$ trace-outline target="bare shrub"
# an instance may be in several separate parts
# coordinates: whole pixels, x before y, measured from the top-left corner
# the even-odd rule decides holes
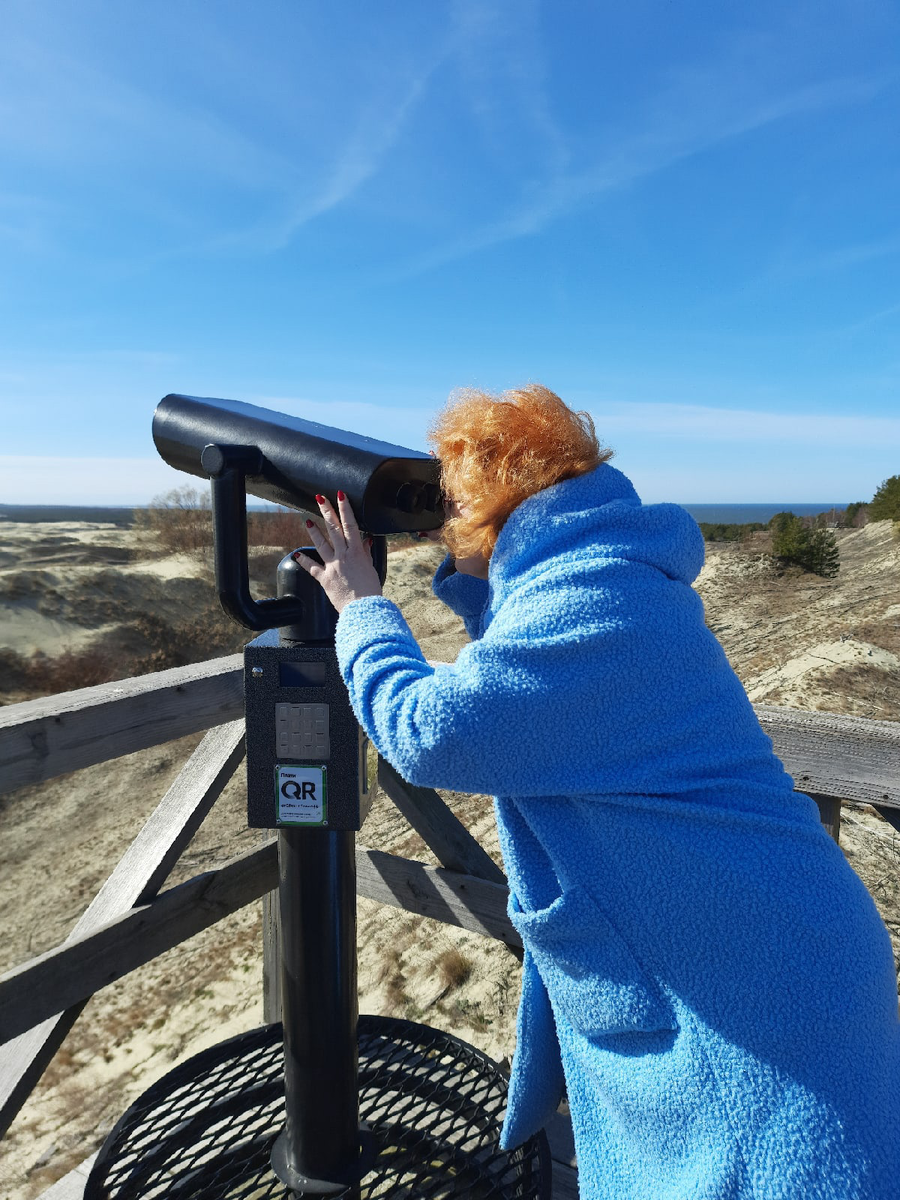
[[[155,497],[147,508],[135,511],[135,528],[153,534],[160,548],[168,554],[187,554],[207,562],[211,559],[213,547],[213,533],[210,496],[191,487],[183,487]]]
[[[280,547],[284,554],[298,547],[310,544],[307,530],[306,521],[309,517],[307,513],[280,507],[274,511],[248,512],[248,546],[259,546]]]
[[[128,672],[109,653],[92,648],[79,650],[67,650],[52,656],[38,650],[27,656],[8,649],[0,651],[0,672],[4,681],[4,691],[8,693],[22,693],[32,696],[50,695],[91,686],[123,677]]]
[[[89,646],[52,655],[39,651],[24,656],[10,649],[0,649],[0,676],[5,694],[33,697],[50,695],[182,666],[239,651],[246,640],[246,631],[225,615],[211,596],[209,603],[181,621],[171,622],[152,614],[144,614]]]
[[[409,1002],[409,997],[405,989],[406,977],[403,971],[401,953],[396,947],[392,947],[387,953],[379,971],[378,982],[384,985],[386,1003],[391,1011],[404,1011]]]
[[[448,990],[459,988],[469,980],[472,974],[473,966],[472,960],[465,955],[457,947],[452,947],[441,954],[434,963],[442,982]]]

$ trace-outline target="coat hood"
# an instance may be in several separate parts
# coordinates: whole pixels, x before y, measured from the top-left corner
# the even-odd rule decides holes
[[[512,513],[500,533],[490,562],[490,581],[495,605],[513,582],[552,566],[558,558],[565,557],[570,569],[577,564],[588,570],[623,561],[655,568],[670,579],[690,586],[705,561],[703,537],[695,521],[682,507],[670,503],[643,505],[634,487],[624,474],[605,463],[591,472],[556,484],[528,498]]]

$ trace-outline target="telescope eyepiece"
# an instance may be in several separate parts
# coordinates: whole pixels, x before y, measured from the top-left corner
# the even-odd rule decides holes
[[[436,513],[441,508],[443,499],[441,490],[439,485],[435,483],[405,482],[398,490],[396,498],[396,506],[399,511],[411,515],[416,515],[423,512]]]
[[[396,506],[399,511],[406,514],[413,515],[420,513],[425,508],[425,498],[424,489],[421,485],[407,481],[398,489],[396,497]]]

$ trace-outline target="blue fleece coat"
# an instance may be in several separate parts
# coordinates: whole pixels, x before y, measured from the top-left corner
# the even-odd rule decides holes
[[[900,1034],[895,973],[888,934],[868,893],[824,829],[813,800],[794,791],[721,648],[705,625],[702,603],[690,586],[704,559],[701,533],[685,511],[674,505],[643,506],[628,480],[610,465],[532,496],[513,513],[499,535],[487,582],[454,573],[449,559],[437,572],[434,591],[463,618],[472,639],[452,665],[429,666],[396,605],[381,597],[354,601],[343,610],[337,630],[338,658],[356,714],[379,750],[411,783],[493,796],[510,886],[510,915],[526,946],[517,1040],[502,1144],[512,1148],[544,1124],[566,1090],[573,1117],[581,1197],[636,1200],[882,1200],[900,1196]]]

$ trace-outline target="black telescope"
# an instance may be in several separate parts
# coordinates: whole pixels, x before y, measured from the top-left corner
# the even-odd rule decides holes
[[[334,503],[338,488],[346,492],[361,529],[374,535],[435,529],[443,523],[439,463],[427,454],[369,437],[237,401],[170,394],[159,403],[153,419],[153,439],[161,457],[172,467],[205,479],[215,475],[224,467],[230,449],[256,450],[243,458],[246,491],[259,498],[298,509],[318,511],[315,494],[324,494]]]
[[[158,404],[153,421],[153,439],[162,458],[172,467],[211,481],[217,591],[221,604],[230,616],[252,630],[305,626],[309,638],[313,608],[324,621],[331,609],[318,587],[302,601],[296,596],[257,600],[250,595],[247,553],[246,493],[290,507],[317,512],[316,494],[325,494],[334,505],[339,488],[347,495],[361,530],[374,536],[374,559],[381,574],[386,569],[384,534],[436,529],[444,522],[438,461],[427,454],[340,429],[236,401],[169,394]]]

